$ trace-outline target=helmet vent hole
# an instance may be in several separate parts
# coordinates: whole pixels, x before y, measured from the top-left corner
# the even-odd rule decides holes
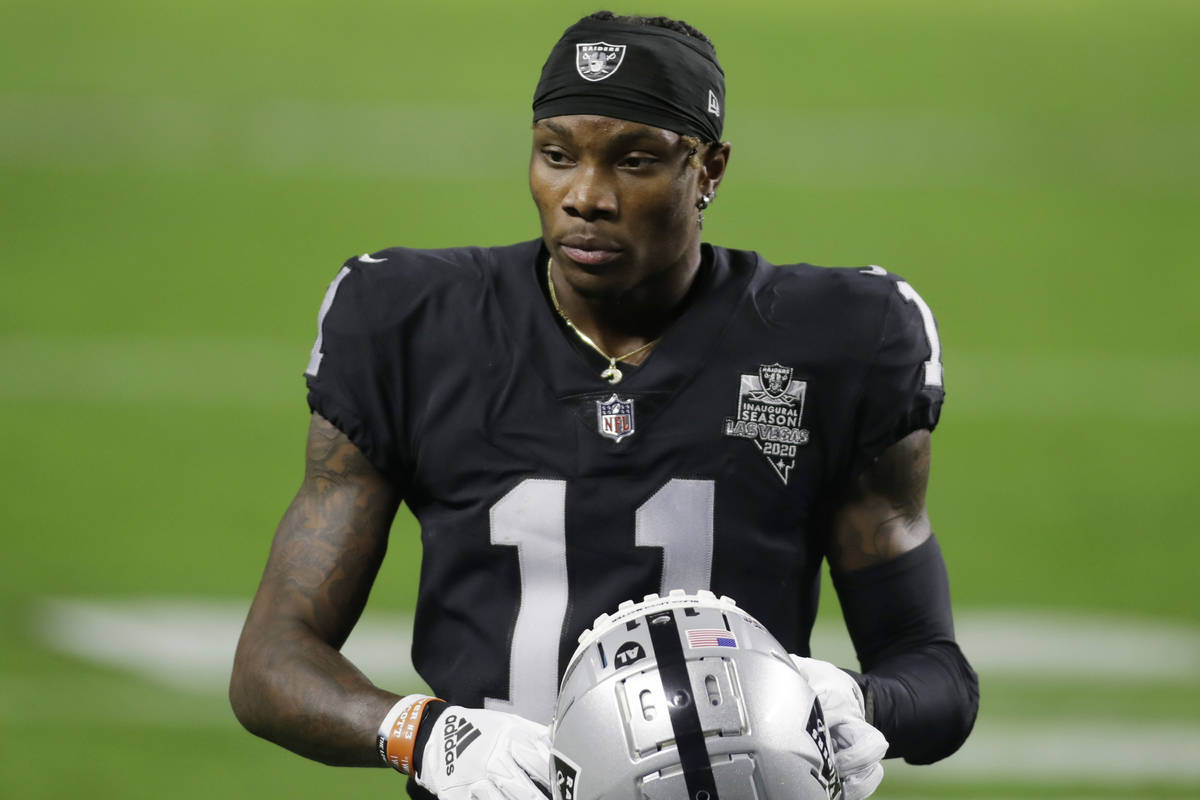
[[[650,722],[654,721],[656,717],[656,708],[653,701],[654,700],[653,693],[648,690],[643,690],[639,696],[642,715],[645,721]]]
[[[691,699],[689,693],[683,690],[680,690],[675,692],[671,699],[671,702],[675,707],[680,708],[687,706]]]
[[[705,688],[709,701],[712,706],[717,706],[721,704],[721,697],[719,684],[715,676],[709,674],[705,679]]]
[[[696,792],[695,796],[695,800],[710,800],[710,793],[703,789]]]

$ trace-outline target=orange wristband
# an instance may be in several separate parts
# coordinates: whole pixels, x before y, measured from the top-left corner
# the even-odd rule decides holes
[[[411,775],[416,737],[423,712],[429,702],[438,698],[422,695],[409,695],[397,703],[385,719],[377,740],[380,753],[386,763],[403,774]],[[389,727],[387,721],[395,714],[394,720]]]

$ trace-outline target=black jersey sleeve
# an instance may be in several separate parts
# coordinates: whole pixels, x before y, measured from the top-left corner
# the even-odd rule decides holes
[[[307,399],[310,409],[326,418],[347,436],[381,472],[395,480],[400,479],[402,468],[395,423],[394,383],[382,351],[384,332],[373,314],[371,278],[356,258],[345,263],[328,288],[318,314],[318,332],[305,374],[308,390]]]
[[[938,422],[944,397],[940,341],[935,320],[927,304],[908,283],[894,275],[864,275],[862,279],[878,281],[890,287],[877,346],[866,375],[857,417],[852,474],[857,474],[889,446],[915,430],[923,428],[933,430]]]

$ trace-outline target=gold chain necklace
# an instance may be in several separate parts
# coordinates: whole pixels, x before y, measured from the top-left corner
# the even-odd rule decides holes
[[[555,309],[565,323],[581,340],[609,362],[608,367],[601,373],[601,377],[613,384],[620,382],[624,377],[623,373],[617,366],[617,362],[626,360],[647,350],[657,344],[661,337],[647,343],[621,356],[611,356],[603,350],[588,336],[578,328],[566,315],[558,301],[552,277],[552,258],[547,261],[547,280],[550,296]]]

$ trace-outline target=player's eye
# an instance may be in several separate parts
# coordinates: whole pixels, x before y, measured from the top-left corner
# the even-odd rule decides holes
[[[544,148],[542,151],[543,157],[550,163],[556,165],[564,165],[570,163],[570,160],[564,152],[556,148]]]
[[[621,160],[620,166],[630,169],[643,169],[652,166],[658,162],[658,159],[648,155],[639,154],[627,156]]]

